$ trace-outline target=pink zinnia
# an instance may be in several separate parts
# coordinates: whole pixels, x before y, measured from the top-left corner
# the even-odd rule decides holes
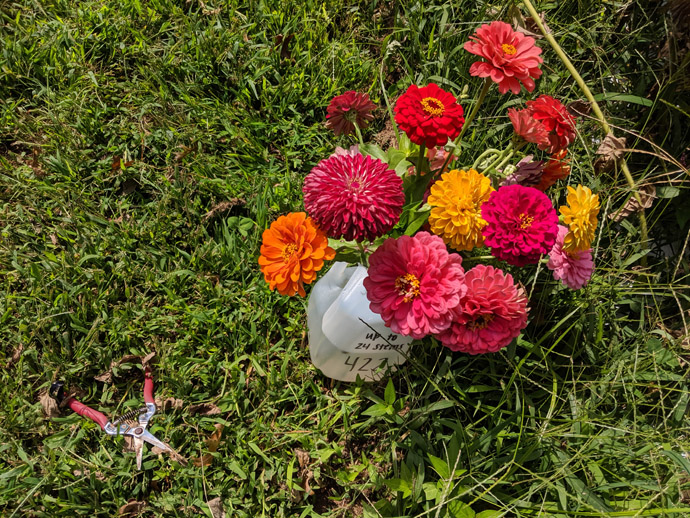
[[[482,205],[481,212],[482,217],[488,224],[483,230],[484,244],[491,247],[491,254],[513,265],[520,266],[538,262],[541,255],[550,252],[555,242],[558,230],[558,215],[549,198],[537,189],[516,184],[502,187],[492,193],[487,201]]]
[[[522,83],[528,92],[532,92],[535,87],[534,79],[538,79],[542,73],[538,66],[544,61],[540,56],[542,49],[536,46],[534,39],[512,29],[509,24],[501,21],[495,21],[489,24],[482,25],[464,46],[465,50],[486,60],[473,63],[470,68],[470,75],[486,78],[490,77],[492,81],[498,84],[500,93],[504,94],[509,90],[516,94],[520,93]]]
[[[327,117],[326,127],[333,130],[336,136],[343,134],[349,134],[353,133],[355,128],[354,123],[361,129],[365,129],[374,117],[372,112],[377,106],[370,99],[368,94],[354,91],[348,91],[333,98],[327,108]]]
[[[592,275],[595,266],[592,257],[592,250],[588,249],[580,252],[567,252],[563,251],[563,246],[564,238],[570,230],[566,227],[559,224],[557,240],[549,254],[548,268],[553,271],[554,279],[559,280],[566,286],[574,290],[578,290],[588,283]]]
[[[399,220],[405,199],[401,178],[382,161],[358,154],[344,154],[332,156],[322,161],[306,176],[303,186],[304,204],[308,213],[328,236],[335,238],[343,237],[347,240],[372,240],[384,234],[393,228]]]
[[[430,333],[440,333],[449,327],[453,318],[453,311],[466,291],[461,257],[456,254],[449,254],[442,239],[427,232],[420,232],[411,237],[404,235],[396,239],[388,239],[370,256],[368,276],[364,281],[371,310],[381,316],[388,327],[397,333],[420,339]]]
[[[465,273],[465,281],[467,291],[454,311],[456,316],[451,326],[437,337],[444,345],[455,351],[465,352],[473,355],[490,352],[495,352],[508,345],[527,326],[527,299],[523,289],[515,284],[511,275],[493,267],[479,264]]]
[[[514,129],[515,134],[528,142],[533,143],[538,145],[540,149],[544,149],[550,145],[549,137],[549,133],[544,125],[533,117],[531,111],[527,108],[519,110],[510,107],[508,114]]]
[[[575,130],[575,119],[561,102],[548,95],[540,95],[535,101],[527,101],[528,110],[533,118],[541,122],[546,130],[549,134],[548,138],[549,140],[547,145],[539,145],[539,149],[546,150],[551,154],[555,153],[568,147],[574,140],[576,135]]]

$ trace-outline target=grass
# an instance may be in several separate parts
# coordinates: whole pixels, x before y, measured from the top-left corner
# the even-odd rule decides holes
[[[641,247],[635,215],[617,223],[608,217],[630,199],[630,188],[617,172],[595,175],[592,165],[601,135],[592,120],[580,121],[572,178],[599,191],[603,204],[597,248],[598,273],[586,289],[573,293],[561,288],[543,271],[520,274],[531,295],[532,321],[521,338],[499,354],[479,358],[455,354],[430,341],[418,344],[405,368],[378,384],[340,384],[324,378],[308,361],[304,299],[287,299],[267,290],[256,263],[262,232],[276,216],[301,207],[301,178],[340,141],[323,129],[325,107],[332,96],[349,89],[367,90],[380,105],[400,94],[411,82],[436,81],[472,100],[481,85],[467,74],[471,58],[460,47],[480,22],[509,16],[506,6],[472,2],[272,2],[93,0],[23,1],[0,6],[0,365],[0,513],[4,516],[128,516],[121,506],[137,500],[132,516],[215,516],[214,498],[231,517],[386,516],[412,517],[573,516],[690,516],[690,470],[688,428],[688,233],[687,182],[688,104],[685,87],[688,61],[668,16],[655,2],[540,2],[547,23],[595,93],[625,95],[604,103],[609,121],[628,137],[629,162],[638,186],[655,185],[658,197],[647,213],[652,245]],[[82,391],[81,400],[113,416],[141,402],[141,371],[135,363],[115,366],[112,384],[94,379],[125,355],[144,355],[157,352],[156,392],[171,405],[152,420],[152,432],[192,460],[215,448],[207,442],[218,424],[225,425],[211,464],[185,466],[146,450],[140,474],[120,438],[106,438],[94,424],[66,411],[53,418],[44,417],[39,396],[57,378]],[[500,96],[493,88],[465,140],[467,162],[507,134],[506,108],[524,102],[529,96]],[[552,51],[545,48],[545,68],[537,90],[570,101],[583,97]],[[384,128],[383,109],[365,138]],[[201,403],[216,405],[217,413],[194,410]]]

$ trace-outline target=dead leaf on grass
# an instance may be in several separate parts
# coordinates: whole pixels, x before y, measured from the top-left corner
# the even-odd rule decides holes
[[[199,404],[194,404],[189,406],[189,410],[190,414],[195,415],[209,416],[218,414],[222,413],[219,407],[212,403],[201,403]]]
[[[588,116],[591,111],[591,103],[587,101],[581,100],[577,100],[571,102],[567,104],[566,109],[571,115],[575,117],[584,116]]]
[[[18,362],[21,357],[21,355],[24,350],[24,346],[21,342],[15,349],[13,352],[12,356],[10,358],[6,363],[5,367],[8,368],[12,366],[14,364]]]
[[[642,203],[641,207],[637,199],[633,196],[630,197],[625,205],[618,211],[609,215],[609,218],[614,220],[615,222],[619,222],[630,215],[643,209],[650,208],[656,196],[656,190],[654,185],[649,184],[640,187],[639,192],[638,190]]]
[[[85,470],[73,470],[73,475],[77,477],[89,477],[93,474],[97,480],[104,481],[106,477],[99,471],[91,472],[91,471],[87,469]]]
[[[134,161],[129,161],[123,160],[123,157],[119,155],[113,157],[111,164],[111,169],[114,171],[120,170],[123,168],[129,167],[133,165]]]
[[[101,381],[107,383],[112,383],[113,379],[113,369],[118,367],[124,364],[131,363],[143,363],[142,357],[137,355],[125,355],[120,359],[116,361],[112,361],[109,370],[93,378],[96,380]],[[148,355],[145,357],[147,358],[156,353],[152,353]]]
[[[295,449],[294,452],[300,467],[301,468],[303,468],[309,464],[311,459],[309,453],[304,450],[300,449]]]
[[[164,411],[173,410],[178,410],[182,409],[184,405],[184,401],[182,399],[171,397],[162,400],[156,399],[156,406]]]
[[[196,150],[192,147],[184,145],[182,145],[177,148],[181,150],[179,151],[174,153],[173,158],[175,162],[180,162],[187,156],[195,151]]]
[[[48,390],[45,389],[41,391],[40,390],[38,399],[42,407],[43,412],[45,417],[50,418],[60,416],[59,408],[57,403],[54,399],[50,397]]]
[[[609,133],[596,151],[596,155],[602,155],[596,159],[594,163],[594,168],[596,172],[601,173],[607,172],[613,169],[614,165],[623,157],[626,141],[625,137],[616,138],[613,134]]]
[[[215,423],[215,430],[205,442],[208,453],[203,455],[200,457],[192,460],[192,464],[198,467],[210,465],[213,461],[213,457],[212,453],[216,452],[220,444],[222,433],[224,426],[219,423]]]
[[[156,351],[153,351],[145,356],[145,357],[141,359],[142,366],[147,367],[152,360],[156,355]]]
[[[225,513],[221,498],[217,497],[207,502],[208,506],[213,518],[225,518]]]
[[[537,24],[531,16],[527,17],[523,16],[519,8],[513,5],[509,10],[509,16],[515,30],[535,39],[541,39],[544,37]],[[552,32],[545,21],[545,15],[542,11],[539,15],[540,20],[546,31],[549,35]]]
[[[230,211],[233,207],[238,206],[242,206],[246,204],[245,200],[238,198],[233,198],[219,203],[214,206],[201,218],[205,221],[207,221],[219,214],[224,213]]]
[[[184,466],[188,465],[188,460],[184,457],[174,450],[170,449],[171,450],[162,450],[156,446],[151,447],[151,452],[156,455],[163,453],[170,455],[171,458]]]
[[[118,516],[121,518],[134,518],[137,516],[139,516],[146,506],[145,502],[133,500],[129,500],[126,504],[120,507],[118,511]]]

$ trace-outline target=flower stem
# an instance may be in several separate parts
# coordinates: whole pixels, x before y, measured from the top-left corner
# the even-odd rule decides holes
[[[360,146],[363,146],[364,144],[363,137],[360,129],[356,121],[353,121],[353,123],[359,142]]]
[[[466,119],[461,129],[460,133],[454,142],[454,147],[459,148],[462,138],[476,116],[477,113],[486,96],[491,85],[490,79],[486,78],[479,95],[470,113]],[[453,154],[451,151],[446,158],[440,171],[445,171],[446,168]],[[458,156],[455,158],[459,158],[460,152],[458,152]]]
[[[612,130],[591,91],[579,73],[555,39],[545,28],[538,13],[530,0],[523,0],[524,5],[530,13],[533,20],[540,30],[549,44],[566,67],[583,92],[585,96],[591,104],[592,110],[601,127],[606,134],[613,134]],[[621,158],[621,169],[624,175],[636,201],[643,207],[642,200],[634,180],[628,167],[625,158]],[[646,219],[643,208],[639,212],[641,239],[641,244],[643,249],[647,248],[647,234],[648,232]],[[642,265],[646,267],[646,256],[642,256]]]
[[[419,151],[419,153],[417,163],[417,174],[420,175],[422,174],[422,165],[426,150],[426,146],[424,144],[420,144]]]
[[[357,241],[357,245],[360,252],[361,262],[362,266],[368,267],[368,257],[366,253],[366,248],[365,248],[363,243]]]
[[[490,155],[501,156],[502,151],[494,148],[489,148],[480,154],[475,160],[471,168],[477,170],[479,166],[484,159]]]

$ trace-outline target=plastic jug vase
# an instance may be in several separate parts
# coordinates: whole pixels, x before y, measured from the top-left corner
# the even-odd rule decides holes
[[[355,381],[358,376],[365,380],[372,381],[380,378],[385,374],[387,365],[393,368],[404,363],[412,338],[393,333],[384,323],[380,316],[370,310],[363,281],[367,276],[367,270],[364,266],[349,267],[343,262],[335,262],[327,273],[312,288],[308,303],[307,318],[309,345],[312,362],[328,377],[343,381]]]

